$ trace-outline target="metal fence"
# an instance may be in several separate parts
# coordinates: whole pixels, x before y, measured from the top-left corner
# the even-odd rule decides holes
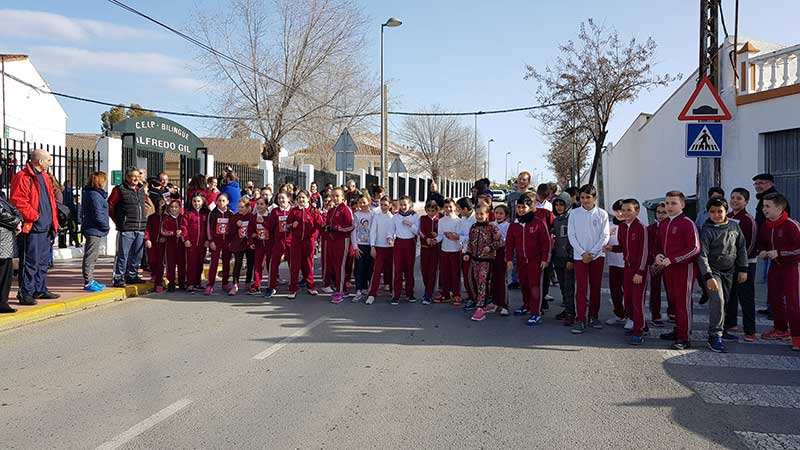
[[[305,189],[307,176],[305,172],[301,171],[300,168],[288,168],[280,167],[276,176],[276,187],[282,184],[288,183]]]
[[[411,176],[408,180],[409,184],[408,194],[412,201],[413,202],[414,202],[418,201],[417,194],[417,179],[412,177]]]
[[[252,181],[255,186],[260,188],[264,186],[265,182],[262,170],[253,167],[229,163],[215,160],[213,174],[219,177],[226,173],[226,168],[232,169],[236,174],[242,187],[246,185],[246,183]]]
[[[328,184],[335,186],[337,182],[337,177],[335,174],[323,171],[315,171],[314,178],[318,185],[320,191]]]
[[[100,161],[99,153],[94,149],[88,149],[48,145],[19,141],[11,139],[0,140],[0,168],[2,168],[2,175],[0,175],[0,189],[6,196],[10,195],[10,184],[14,174],[23,169],[27,163],[31,152],[36,149],[45,149],[52,155],[52,161],[49,171],[62,185],[68,183],[75,189],[79,190],[85,184],[92,173],[100,170]]]
[[[371,192],[373,186],[378,186],[380,185],[380,181],[378,176],[367,174],[366,177],[366,184],[365,188],[370,189]]]
[[[136,149],[125,145],[125,141],[123,138],[122,167],[124,173],[129,167],[136,167],[140,169],[145,169],[148,177],[154,177],[164,171],[164,153],[140,149]]]

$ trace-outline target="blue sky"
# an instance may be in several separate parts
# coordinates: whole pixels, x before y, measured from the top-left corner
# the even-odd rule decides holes
[[[656,71],[689,75],[697,65],[699,0],[645,2],[632,0],[562,1],[385,0],[359,1],[374,24],[374,39],[370,42],[367,56],[371,67],[378,73],[380,24],[392,15],[404,21],[401,27],[387,30],[385,71],[395,108],[408,111],[438,104],[448,110],[463,111],[498,109],[535,104],[535,82],[523,80],[526,64],[543,67],[557,55],[557,44],[576,36],[579,23],[589,17],[616,27],[624,39],[653,37],[659,45]],[[192,73],[188,64],[194,50],[177,38],[103,0],[40,0],[36,2],[0,0],[0,17],[5,17],[0,32],[0,52],[29,54],[53,90],[115,102],[137,102],[152,108],[205,112],[209,101],[198,88],[200,75]],[[538,123],[523,113],[479,117],[479,130],[483,137],[495,139],[491,149],[492,178],[503,178],[505,153],[510,150],[509,171],[515,170],[517,165],[548,177],[543,156],[546,146],[536,130]],[[740,0],[740,35],[786,44],[800,43],[800,32],[795,23],[800,16],[800,2],[793,0],[773,0],[767,9],[757,0]],[[183,30],[190,23],[190,12],[225,0],[129,0],[129,4]],[[674,91],[675,85],[644,93],[633,103],[618,107],[610,128],[609,140],[616,141],[639,112],[653,112]],[[98,132],[100,115],[104,108],[63,99],[59,100],[69,114],[68,131]],[[202,135],[208,134],[210,123],[197,119],[173,118]],[[733,0],[724,1],[728,31],[733,34]],[[400,124],[398,119],[390,119],[390,132]]]

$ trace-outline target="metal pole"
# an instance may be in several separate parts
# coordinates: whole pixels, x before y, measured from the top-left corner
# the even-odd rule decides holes
[[[490,152],[491,142],[493,142],[493,139],[489,139],[487,142],[487,147],[486,164],[485,173],[486,171],[485,177],[490,179],[489,168]]]
[[[380,119],[381,123],[380,142],[381,158],[380,162],[381,172],[381,185],[385,187],[388,183],[387,159],[385,137],[386,133],[385,126],[385,115],[386,113],[384,105],[385,98],[384,91],[384,30],[385,24],[381,24],[380,52],[380,65],[381,117]]]
[[[0,135],[0,143],[6,138],[6,110],[5,105],[6,105],[5,76],[4,56],[0,55],[0,64],[2,72],[2,93],[3,97],[2,104],[2,135]]]
[[[718,61],[718,22],[719,0],[701,0],[700,24],[699,73],[698,82],[705,76],[709,77],[713,86],[717,88],[719,84]],[[721,171],[719,158],[698,158],[697,166],[696,190],[698,211],[706,203],[708,188],[721,185]]]
[[[504,177],[503,184],[506,184],[508,181],[508,172],[507,174],[508,166],[508,156],[512,153],[508,152],[507,152],[505,156],[505,173]]]
[[[477,114],[475,114],[474,117],[474,142],[473,140],[474,148],[474,180],[472,181],[477,181]]]

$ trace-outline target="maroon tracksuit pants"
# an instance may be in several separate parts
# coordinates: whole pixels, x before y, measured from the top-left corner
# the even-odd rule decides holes
[[[518,258],[518,270],[524,308],[530,311],[531,315],[541,315],[542,288],[543,276],[543,272],[541,268],[541,261],[535,260],[525,260],[525,258]]]
[[[506,280],[507,264],[505,258],[505,247],[501,247],[497,249],[496,258],[494,261],[492,271],[492,290],[491,288],[492,303],[501,308],[508,306],[507,299],[507,289]]]
[[[625,301],[623,285],[625,281],[625,270],[623,267],[609,266],[609,287],[614,313],[617,317],[622,319],[627,318],[631,318],[630,306]]]
[[[393,298],[399,298],[403,289],[405,279],[405,287],[404,291],[407,297],[414,297],[414,286],[415,282],[414,275],[416,240],[415,238],[407,239],[396,238],[394,242],[393,262],[394,266],[393,283],[394,283]]]
[[[202,244],[200,245],[193,245],[186,249],[186,261],[187,283],[190,286],[200,286],[203,267],[203,260],[207,250]]]
[[[165,243],[161,243],[156,241],[151,241],[151,248],[147,250],[148,256],[148,265],[150,269],[151,278],[155,286],[163,286],[164,267]]]
[[[450,296],[460,296],[461,267],[462,261],[462,254],[460,251],[452,252],[441,251],[440,256],[439,288],[442,296],[446,298]]]
[[[298,288],[298,279],[301,272],[306,283],[308,291],[315,288],[314,282],[313,263],[315,248],[315,242],[309,239],[300,241],[294,241],[292,250],[289,255],[290,259],[290,286],[289,288],[290,292],[297,292]]]
[[[800,337],[800,264],[782,264],[772,261],[769,268],[768,277],[768,301],[771,307],[775,329],[782,331],[791,330],[791,337]]]
[[[332,286],[335,292],[342,293],[346,292],[345,268],[350,246],[350,240],[348,236],[345,238],[336,238],[327,241],[326,250],[326,264],[329,275],[332,279]]]
[[[648,266],[648,272],[650,275],[650,303],[651,320],[661,320],[661,291],[663,280],[663,274],[660,270],[657,274],[654,271],[654,266]]]
[[[574,260],[576,288],[575,302],[576,322],[586,322],[587,318],[587,290],[589,295],[588,315],[589,319],[597,319],[599,314],[601,299],[601,291],[602,277],[605,261],[605,257],[601,257],[586,263],[581,260]]]
[[[439,268],[439,261],[441,253],[439,244],[431,247],[422,247],[420,259],[421,265],[421,270],[424,287],[424,295],[428,297],[432,297],[436,286],[437,273]]]
[[[179,286],[185,286],[186,282],[186,250],[182,241],[180,241],[176,238],[167,238],[167,242],[165,243],[166,267],[166,277],[170,284],[175,285],[176,281],[176,270],[177,272],[177,282]]]
[[[217,250],[211,250],[208,278],[208,286],[213,287],[215,284],[218,267],[221,259],[222,267],[221,277],[223,286],[227,285],[230,277],[230,262],[232,253],[226,249],[221,249],[217,246]]]
[[[275,240],[273,242],[270,260],[269,287],[272,289],[277,289],[279,277],[279,265],[284,258],[290,266],[290,246],[291,244],[283,240]]]
[[[386,273],[391,271],[393,267],[393,247],[372,247],[376,252],[368,296],[377,296],[378,290],[381,284],[381,274],[384,273],[384,280],[391,280],[391,277],[387,278]]]
[[[640,284],[634,284],[633,279],[636,274],[635,268],[624,268],[624,296],[625,306],[630,309],[630,313],[626,316],[633,321],[633,336],[642,336],[645,325],[644,303],[646,288],[649,282],[649,272],[646,272]]]
[[[690,330],[692,322],[692,290],[696,274],[696,266],[694,262],[687,263],[672,263],[663,270],[665,283],[668,294],[668,302],[675,314],[675,325],[674,330],[677,341],[690,341]]]

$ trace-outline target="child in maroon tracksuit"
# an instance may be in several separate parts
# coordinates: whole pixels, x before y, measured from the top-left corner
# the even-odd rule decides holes
[[[154,284],[156,292],[163,292],[164,256],[165,247],[163,242],[160,242],[160,230],[162,215],[165,209],[165,202],[160,199],[157,208],[157,212],[148,216],[144,237],[145,241],[144,245],[147,250],[147,255],[149,263],[151,278]]]
[[[203,260],[207,251],[206,245],[207,239],[207,221],[209,212],[205,205],[205,198],[200,194],[196,194],[192,197],[190,208],[183,213],[186,231],[183,243],[186,249],[187,292],[192,293],[197,289],[202,289],[201,282],[201,278],[203,266]]]
[[[231,296],[238,294],[238,286],[244,261],[250,246],[248,235],[249,223],[252,217],[250,213],[250,201],[247,199],[240,199],[238,206],[238,210],[231,220],[232,226],[229,247],[229,251],[233,254],[234,260],[234,265],[232,275],[233,284],[227,294]],[[251,258],[247,263],[251,268],[253,263]],[[244,280],[247,283],[251,280]]]
[[[182,213],[181,215],[182,203],[180,200],[172,200],[169,205],[167,213],[162,214],[160,226],[159,242],[163,242],[166,259],[166,277],[169,283],[168,292],[175,292],[176,284],[176,268],[177,270],[177,284],[181,289],[185,289],[186,278],[185,274],[186,262],[186,254],[183,242],[184,238],[187,233],[186,222]]]
[[[675,325],[673,333],[665,333],[660,336],[663,340],[673,340],[672,349],[681,350],[690,348],[690,329],[692,322],[692,293],[693,285],[698,269],[695,261],[700,249],[700,243],[697,229],[693,221],[684,215],[685,197],[681,191],[671,191],[666,194],[665,202],[668,218],[659,223],[659,238],[655,262],[656,266],[662,269],[668,294],[668,300],[675,314]]]
[[[619,226],[617,235],[618,245],[604,247],[604,252],[622,252],[624,260],[623,290],[625,310],[630,312],[629,317],[633,322],[631,345],[642,345],[644,332],[646,327],[644,309],[644,298],[646,287],[648,283],[648,232],[644,225],[638,220],[640,205],[636,199],[627,199],[622,202],[621,208],[623,221]]]
[[[497,249],[497,253],[494,262],[492,276],[492,289],[491,294],[493,303],[499,310],[500,315],[506,316],[509,314],[508,310],[507,287],[506,280],[507,276],[506,255],[506,250],[505,243],[510,225],[510,209],[505,205],[498,205],[494,210],[496,220],[493,222],[498,228],[500,232],[502,240],[502,245]]]
[[[291,230],[293,248],[290,254],[290,276],[289,299],[295,299],[298,288],[298,279],[301,271],[309,294],[314,295],[318,293],[315,287],[313,268],[313,263],[318,232],[321,228],[323,223],[320,211],[310,205],[310,194],[303,189],[296,197],[297,206],[291,209],[288,220]]]
[[[208,247],[211,252],[207,286],[204,292],[207,295],[213,295],[218,266],[221,259],[222,265],[222,280],[223,284],[222,289],[226,292],[229,290],[228,281],[230,274],[230,264],[231,254],[228,247],[230,242],[231,231],[234,214],[228,207],[229,199],[225,193],[222,193],[217,196],[215,209],[209,213],[207,221],[207,227]]]
[[[248,292],[251,296],[260,294],[260,288],[265,267],[269,267],[272,248],[272,238],[267,228],[267,223],[269,215],[267,201],[266,197],[260,197],[256,203],[256,212],[252,214],[248,224],[249,242],[250,246],[254,251],[254,264],[253,283],[249,288]]]
[[[649,248],[648,251],[651,260],[650,265],[650,301],[651,321],[654,326],[664,326],[661,314],[661,293],[663,281],[663,274],[660,268],[656,267],[653,263],[653,258],[657,253],[659,223],[668,217],[666,211],[666,205],[662,202],[657,205],[656,212],[656,221],[647,227]],[[671,308],[668,306],[667,315],[671,318],[675,318]]]
[[[392,217],[394,241],[393,260],[394,267],[393,282],[393,295],[391,303],[396,306],[403,290],[410,304],[416,302],[414,291],[415,280],[414,269],[416,257],[416,245],[420,221],[419,216],[413,211],[411,199],[407,196],[402,196],[399,201],[399,209],[397,214]]]
[[[517,222],[510,225],[506,239],[506,252],[507,270],[512,270],[515,253],[517,260],[517,264],[523,299],[523,307],[519,310],[531,313],[526,325],[532,326],[539,325],[541,321],[542,284],[543,271],[549,265],[551,253],[551,239],[546,223],[540,219],[536,217],[536,200],[530,195],[524,195],[517,201],[516,208]]]
[[[333,209],[329,210],[325,225],[328,236],[328,243],[326,251],[326,263],[327,269],[333,277],[334,283],[334,293],[331,299],[331,303],[340,303],[347,295],[346,290],[345,267],[349,255],[353,253],[350,241],[351,233],[354,227],[352,211],[344,201],[344,192],[342,188],[337,188],[332,191]]]
[[[420,266],[425,290],[422,299],[422,304],[427,305],[432,302],[438,271],[441,246],[437,240],[438,233],[439,211],[438,204],[433,200],[429,200],[425,207],[426,215],[420,218],[419,233],[421,245],[420,258]]]
[[[292,243],[290,223],[288,220],[291,207],[287,192],[280,192],[277,197],[277,201],[278,207],[274,208],[270,214],[267,221],[267,230],[273,238],[270,260],[269,287],[265,290],[264,298],[271,298],[277,290],[279,277],[279,266],[283,258],[288,264],[290,261],[290,251]]]
[[[787,212],[788,202],[784,196],[778,193],[771,193],[763,197],[763,213],[767,220],[758,230],[758,240],[759,258],[771,260],[768,275],[768,300],[772,310],[774,327],[771,331],[762,334],[762,340],[791,340],[792,350],[800,351],[800,224],[789,217]]]

